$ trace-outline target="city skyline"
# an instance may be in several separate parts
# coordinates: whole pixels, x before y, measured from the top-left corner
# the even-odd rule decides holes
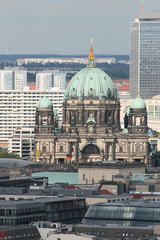
[[[10,1],[12,0],[7,0],[1,4],[0,15],[1,37],[0,54],[84,54],[88,53],[89,40],[92,36],[94,40],[93,44],[95,54],[129,54],[129,23],[133,20],[136,13],[141,11],[141,0],[120,0],[122,1],[116,0],[111,1],[107,0],[80,0],[75,1],[73,0],[64,1],[50,0],[45,1],[41,0],[30,1],[32,0],[21,0]],[[157,0],[144,0],[144,12],[160,10],[160,2]]]

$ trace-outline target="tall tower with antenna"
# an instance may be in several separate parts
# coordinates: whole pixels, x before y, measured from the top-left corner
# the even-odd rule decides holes
[[[160,12],[149,12],[143,11],[143,0],[142,1],[142,7],[141,12],[135,15],[135,21],[130,23],[130,97],[134,99],[137,95],[137,91],[139,91],[142,98],[145,99],[151,98],[156,95],[159,95],[160,89]]]

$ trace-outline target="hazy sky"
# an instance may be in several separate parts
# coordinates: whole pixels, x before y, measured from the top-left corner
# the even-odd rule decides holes
[[[140,12],[141,8],[141,0],[0,0],[0,54],[16,54],[31,53],[35,54],[39,53],[43,54],[88,54],[90,45],[89,39],[92,37],[94,40],[93,44],[94,46],[94,54],[129,54],[129,25],[130,21],[134,20],[134,16],[136,12]],[[144,11],[160,11],[160,0],[144,0]]]

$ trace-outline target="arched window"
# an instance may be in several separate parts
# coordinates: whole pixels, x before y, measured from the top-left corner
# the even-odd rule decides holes
[[[140,146],[138,144],[136,147],[136,153],[140,153]]]
[[[45,153],[46,151],[46,146],[43,146],[42,148],[42,152]]]
[[[83,154],[100,154],[100,150],[99,149],[96,145],[92,144],[88,144],[90,145],[85,146],[83,150]]]
[[[63,152],[63,146],[60,146],[60,152]]]
[[[121,152],[123,152],[123,147],[121,146],[119,146],[119,152],[123,153]]]

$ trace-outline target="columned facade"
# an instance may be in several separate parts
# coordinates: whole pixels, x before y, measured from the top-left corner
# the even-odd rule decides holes
[[[70,159],[76,163],[104,161],[139,162],[149,164],[148,159],[147,113],[144,101],[138,96],[131,105],[129,114],[125,116],[125,129],[121,130],[120,125],[120,103],[114,84],[107,74],[95,66],[95,58],[93,54],[93,50],[91,45],[91,51],[88,60],[88,66],[76,74],[69,83],[64,96],[63,109],[63,123],[61,129],[57,129],[57,121],[56,117],[53,113],[53,108],[47,105],[42,109],[40,103],[37,107],[36,118],[36,131],[35,140],[36,144],[35,161],[41,162],[45,159],[50,163],[67,163],[66,156],[68,154]]]

